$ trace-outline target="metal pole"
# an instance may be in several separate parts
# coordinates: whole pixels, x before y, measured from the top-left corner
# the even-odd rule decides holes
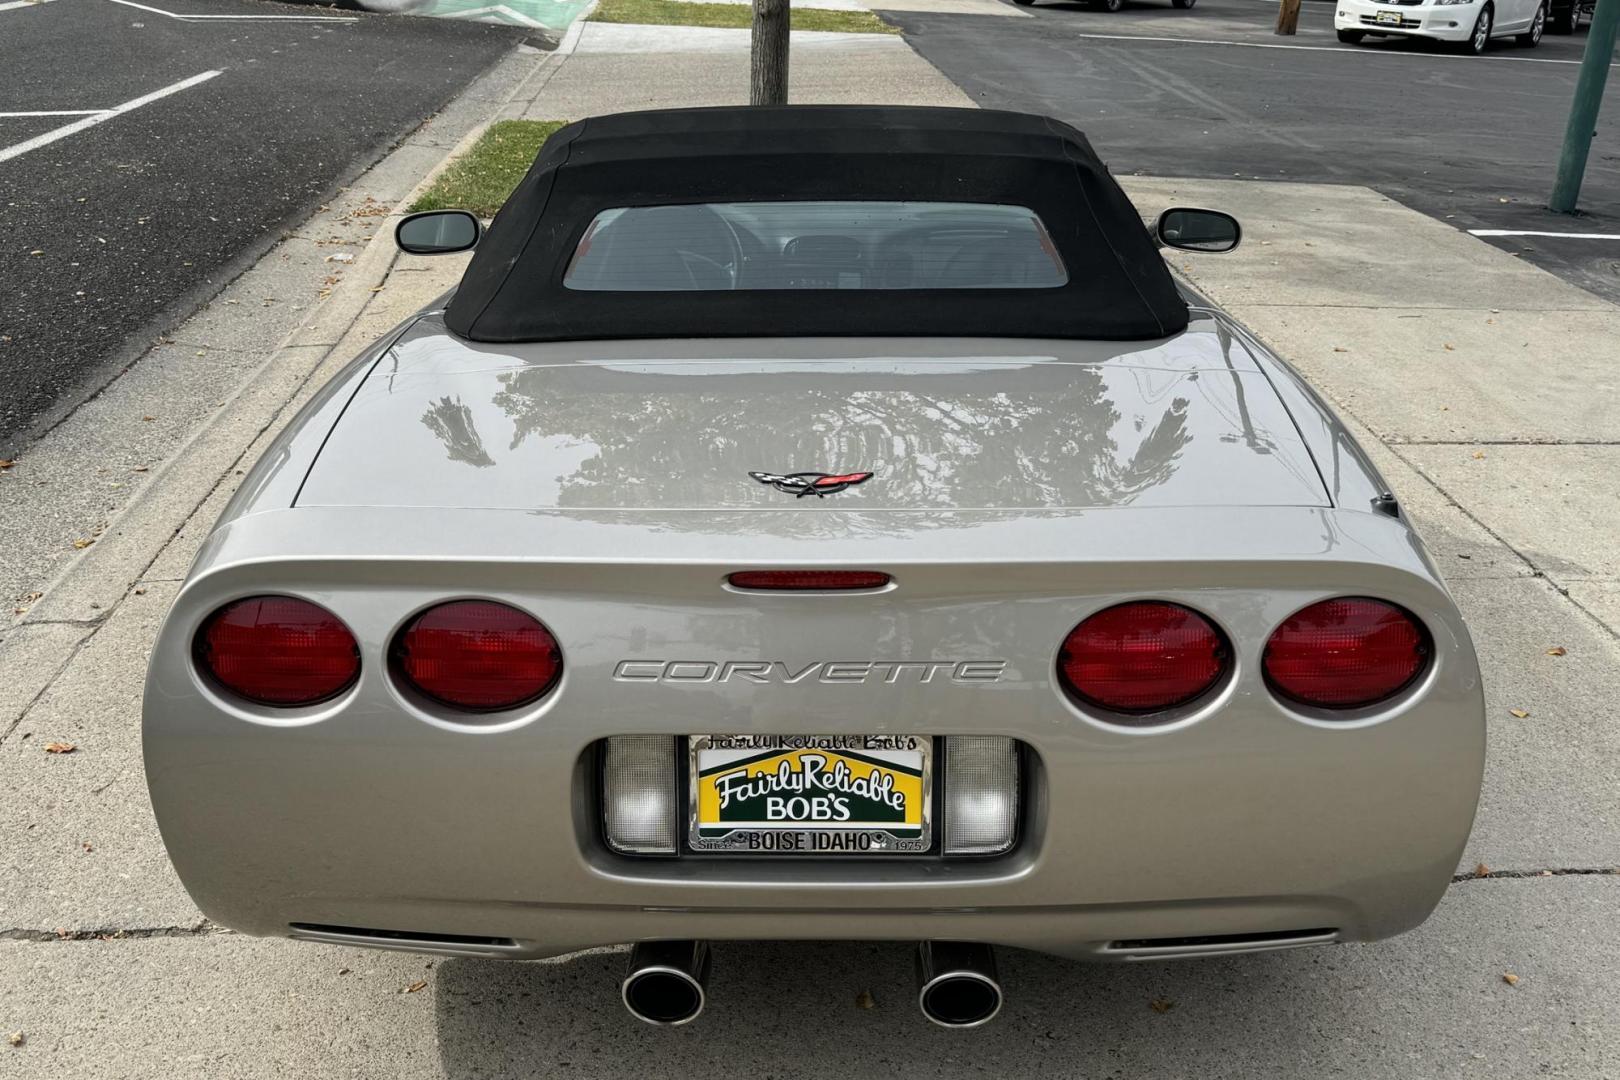
[[[1549,208],[1562,214],[1575,212],[1591,143],[1595,137],[1597,120],[1611,61],[1614,55],[1617,29],[1620,25],[1620,0],[1597,0],[1586,47],[1576,86]]]

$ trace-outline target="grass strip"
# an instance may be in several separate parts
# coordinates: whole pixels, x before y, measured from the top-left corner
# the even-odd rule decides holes
[[[728,28],[747,28],[752,26],[752,6],[748,4],[686,2],[682,0],[602,0],[589,19],[600,22],[651,25],[677,25]],[[900,32],[868,11],[850,11],[792,7],[790,11],[792,30],[895,34]]]
[[[485,218],[492,217],[506,201],[533,162],[540,148],[547,138],[565,125],[564,121],[505,120],[494,123],[465,154],[454,160],[409,208],[411,212],[451,208],[465,209]]]

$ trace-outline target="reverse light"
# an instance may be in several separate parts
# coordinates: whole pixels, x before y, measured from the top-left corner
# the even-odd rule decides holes
[[[1015,841],[1018,812],[1019,763],[1016,743],[1011,738],[982,736],[949,736],[945,742],[944,855],[995,855],[1008,850]]]
[[[1431,650],[1428,634],[1415,617],[1395,605],[1369,598],[1349,597],[1317,602],[1293,614],[1274,631],[1264,650],[1263,667],[1267,681],[1277,695],[1300,704],[1330,709],[1350,709],[1368,706],[1392,697],[1415,681],[1426,668]]]
[[[672,855],[677,853],[677,823],[675,757],[676,739],[666,736],[618,736],[607,739],[603,759],[603,806],[605,838],[610,848],[620,853],[639,855]]]
[[[193,643],[196,664],[226,690],[250,702],[277,707],[293,707],[315,704],[331,698],[350,686],[358,676],[360,665],[357,641],[343,622],[326,609],[307,601],[285,596],[260,596],[237,600],[218,609],[204,621]]]
[[[562,658],[556,639],[536,618],[511,606],[487,600],[462,600],[441,604],[417,615],[396,638],[392,654],[395,669],[406,684],[433,701],[464,711],[484,712],[511,709],[533,702],[552,688],[562,672]]]
[[[1059,676],[1071,692],[1085,703],[1119,714],[1138,715],[1158,712],[1190,703],[1212,689],[1228,669],[1230,651],[1223,637],[1208,620],[1189,608],[1167,602],[1142,601],[1119,604],[1090,616],[1071,631],[1063,643],[1058,662]]]
[[[734,572],[726,579],[733,588],[755,590],[812,591],[817,590],[866,590],[882,588],[890,583],[890,575],[881,572],[834,570],[763,570]]]

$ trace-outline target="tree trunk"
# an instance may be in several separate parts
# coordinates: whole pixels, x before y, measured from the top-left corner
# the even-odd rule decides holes
[[[1301,0],[1280,0],[1280,6],[1275,31],[1276,35],[1292,36],[1296,34],[1297,24],[1299,16]]]
[[[789,56],[790,0],[753,0],[753,13],[751,46],[750,103],[754,105],[783,105],[787,103]]]

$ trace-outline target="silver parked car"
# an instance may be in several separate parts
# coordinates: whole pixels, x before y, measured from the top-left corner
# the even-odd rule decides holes
[[[940,1024],[974,1026],[1000,1009],[996,944],[1102,961],[1208,956],[1386,937],[1420,924],[1447,889],[1476,810],[1485,747],[1481,680],[1466,626],[1398,503],[1348,432],[1292,370],[1169,272],[1158,246],[1219,253],[1238,244],[1237,222],[1212,210],[1170,209],[1150,233],[1080,132],[1041,116],[956,109],[796,107],[653,112],[588,119],[556,133],[486,235],[461,211],[416,215],[397,229],[402,247],[421,254],[478,247],[458,289],[382,339],[329,384],[255,466],[202,549],[155,645],[144,703],[145,761],[156,816],[177,871],[206,916],[246,933],[467,956],[530,958],[632,942],[623,1000],[643,1020],[682,1024],[702,1010],[710,939],[917,939],[920,1008]]]

